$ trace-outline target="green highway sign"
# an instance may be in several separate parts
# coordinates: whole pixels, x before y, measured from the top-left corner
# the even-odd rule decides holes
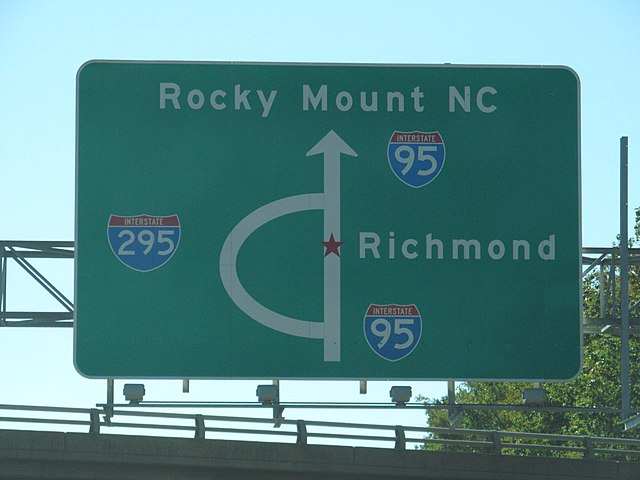
[[[196,63],[91,61],[81,67],[77,79],[77,155],[75,361],[78,372],[90,377],[183,378],[425,379],[564,380],[577,376],[581,365],[580,272],[580,96],[577,74],[565,67]]]

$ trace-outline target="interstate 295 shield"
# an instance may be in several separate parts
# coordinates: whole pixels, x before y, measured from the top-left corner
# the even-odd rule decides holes
[[[128,216],[110,215],[107,229],[109,245],[115,257],[128,267],[139,272],[149,272],[162,266],[171,259],[177,249],[180,239],[180,223],[177,215],[163,216],[152,216],[148,215]]]

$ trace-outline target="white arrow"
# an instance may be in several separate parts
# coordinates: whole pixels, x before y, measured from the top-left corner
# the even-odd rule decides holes
[[[324,209],[324,231],[325,239],[340,240],[340,154],[358,156],[335,132],[331,131],[306,154],[310,156],[322,153],[324,157],[324,193],[303,194],[279,199],[256,209],[241,220],[227,236],[220,253],[219,270],[223,285],[229,296],[237,306],[251,318],[272,329],[286,334],[308,338],[324,338],[324,361],[340,361],[340,259],[338,253],[337,244],[333,244],[335,255],[330,253],[324,257],[324,317],[322,322],[300,320],[282,315],[269,309],[255,300],[244,288],[238,276],[237,267],[237,258],[241,248],[250,235],[263,225],[282,216],[302,211]]]
[[[323,338],[322,322],[311,322],[288,317],[271,310],[258,302],[246,291],[239,278],[237,270],[237,257],[244,243],[258,228],[275,219],[285,215],[302,211],[318,210],[323,208],[323,197],[322,193],[299,195],[283,198],[260,207],[242,219],[232,230],[226,238],[220,253],[219,270],[223,285],[229,296],[237,306],[251,318],[271,329],[290,335],[308,338]]]
[[[324,239],[328,241],[332,234],[336,241],[340,241],[341,236],[340,227],[340,158],[341,154],[357,157],[357,153],[337,134],[331,129],[318,143],[307,152],[307,156],[323,154],[324,164]],[[340,259],[339,255],[328,254],[324,259],[324,361],[340,361],[340,306],[341,302],[340,291]]]

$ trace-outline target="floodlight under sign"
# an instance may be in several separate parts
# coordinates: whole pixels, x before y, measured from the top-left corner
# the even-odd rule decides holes
[[[138,404],[142,401],[145,394],[145,388],[144,384],[125,384],[123,389],[123,393],[126,400],[133,404]]]
[[[279,389],[277,385],[258,385],[256,392],[257,397],[259,402],[266,403],[271,403],[279,401]]]
[[[546,391],[542,388],[523,388],[522,399],[524,404],[530,406],[540,406],[544,405],[545,401]]]
[[[409,386],[393,386],[390,391],[390,396],[392,401],[398,405],[403,405],[408,402],[411,398],[412,394],[412,388]]]

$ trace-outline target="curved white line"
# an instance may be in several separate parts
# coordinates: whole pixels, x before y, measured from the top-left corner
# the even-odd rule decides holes
[[[256,230],[270,221],[282,216],[300,211],[324,209],[324,194],[316,193],[293,196],[277,200],[261,207],[253,211],[239,222],[228,235],[223,245],[220,256],[220,274],[223,285],[229,296],[242,311],[256,321],[274,330],[291,335],[308,338],[324,338],[324,322],[315,322],[300,320],[285,316],[273,311],[258,303],[243,287],[238,276],[236,262],[238,253],[246,239]]]

